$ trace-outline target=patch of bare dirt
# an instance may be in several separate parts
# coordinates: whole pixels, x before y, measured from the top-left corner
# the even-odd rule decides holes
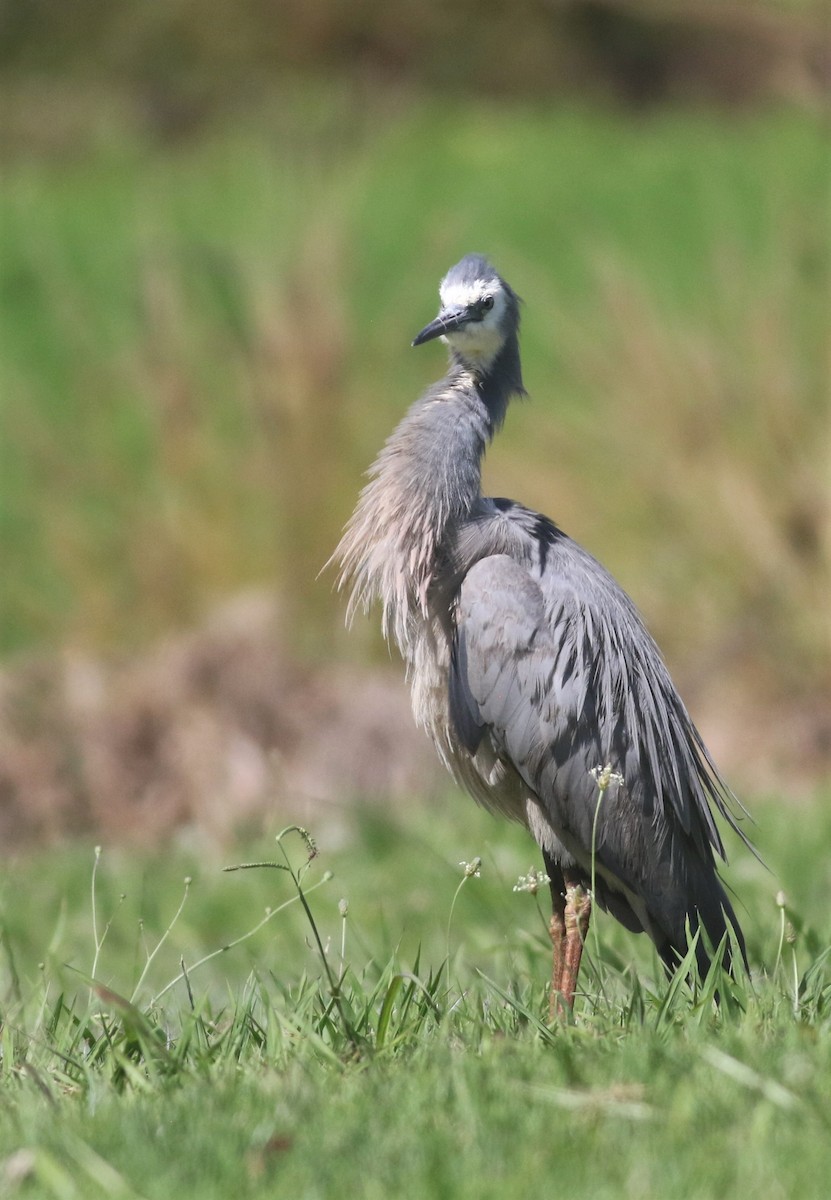
[[[0,673],[0,838],[4,847],[24,843],[51,843],[71,835],[91,834],[100,839],[156,843],[181,827],[193,826],[212,839],[224,840],[240,826],[257,825],[276,811],[296,820],[298,812],[356,800],[392,802],[434,790],[439,770],[426,737],[413,727],[407,693],[396,673],[337,666],[321,672],[297,665],[280,639],[277,606],[268,596],[239,597],[196,631],[168,638],[139,658],[118,664],[70,655],[18,665]]]
[[[311,819],[357,800],[393,804],[431,796],[446,783],[429,741],[413,724],[407,690],[395,663],[387,670],[338,666],[315,670],[297,663],[280,637],[277,602],[263,594],[238,597],[197,630],[168,638],[141,656],[118,664],[70,654],[18,664],[0,672],[0,838],[4,847],[53,843],[73,835],[155,844],[186,828],[221,844],[241,827],[258,828],[277,817]],[[827,702],[786,706],[764,703],[738,680],[719,689],[711,683],[694,711],[713,754],[737,790],[799,797],[829,775],[831,756],[831,711]]]

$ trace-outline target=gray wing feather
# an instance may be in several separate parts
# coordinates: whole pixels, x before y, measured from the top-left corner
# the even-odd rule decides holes
[[[451,722],[462,743],[470,754],[474,754],[480,743],[485,730],[478,705],[468,685],[469,673],[465,630],[459,629],[456,634],[452,648],[451,667],[449,678],[449,707]]]
[[[723,911],[733,915],[714,867],[713,850],[723,855],[722,843],[708,803],[708,795],[724,811],[722,785],[672,684],[659,653],[627,597],[595,561],[569,541],[560,561],[551,557],[538,577],[508,554],[489,555],[471,567],[459,588],[449,686],[450,718],[462,742],[472,754],[487,735],[496,754],[509,762],[539,799],[553,824],[589,855],[598,794],[591,768],[609,764],[624,777],[624,786],[609,788],[599,809],[596,849],[597,863],[642,899],[676,946],[682,943],[685,918],[697,910],[715,940],[724,929]]]

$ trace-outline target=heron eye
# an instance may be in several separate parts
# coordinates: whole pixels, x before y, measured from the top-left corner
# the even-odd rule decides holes
[[[493,308],[494,302],[494,298],[491,294],[482,298],[480,302],[480,306],[482,310],[487,311]]]

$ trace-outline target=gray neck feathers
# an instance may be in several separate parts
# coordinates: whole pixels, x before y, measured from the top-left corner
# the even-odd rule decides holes
[[[516,333],[510,333],[493,361],[489,363],[485,372],[480,373],[474,364],[466,363],[457,351],[451,351],[451,359],[455,367],[473,374],[479,394],[489,413],[491,426],[491,436],[502,426],[511,395],[525,395],[522,377],[518,337]]]
[[[481,460],[489,440],[504,418],[511,391],[521,390],[517,354],[515,367],[511,360],[498,374],[492,370],[484,381],[457,360],[445,379],[414,404],[390,437],[369,472],[370,482],[366,485],[334,556],[341,563],[339,586],[351,585],[348,620],[359,606],[366,608],[377,599],[382,603],[385,636],[394,636],[405,658],[418,623],[428,617],[427,594],[441,560],[441,550],[449,530],[468,516],[481,495]]]

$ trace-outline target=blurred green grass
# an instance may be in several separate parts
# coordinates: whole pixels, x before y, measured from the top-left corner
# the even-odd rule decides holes
[[[588,109],[464,102],[401,103],[389,113],[356,108],[335,89],[301,92],[268,133],[218,130],[176,151],[114,142],[81,161],[11,163],[0,202],[3,478],[0,519],[5,576],[0,603],[1,651],[63,645],[135,647],[169,626],[191,622],[221,595],[253,583],[276,584],[285,594],[301,647],[323,655],[337,638],[338,606],[317,576],[354,501],[360,474],[404,407],[442,367],[436,355],[411,353],[408,338],[434,310],[436,283],[449,264],[471,249],[487,251],[526,298],[523,363],[533,404],[516,408],[487,468],[486,487],[541,507],[591,547],[634,593],[670,654],[721,656],[737,639],[800,685],[822,677],[818,604],[828,560],[827,494],[820,434],[826,419],[823,346],[828,250],[824,221],[828,184],[820,119],[804,112],[768,111],[728,116],[666,110],[642,118]]]

